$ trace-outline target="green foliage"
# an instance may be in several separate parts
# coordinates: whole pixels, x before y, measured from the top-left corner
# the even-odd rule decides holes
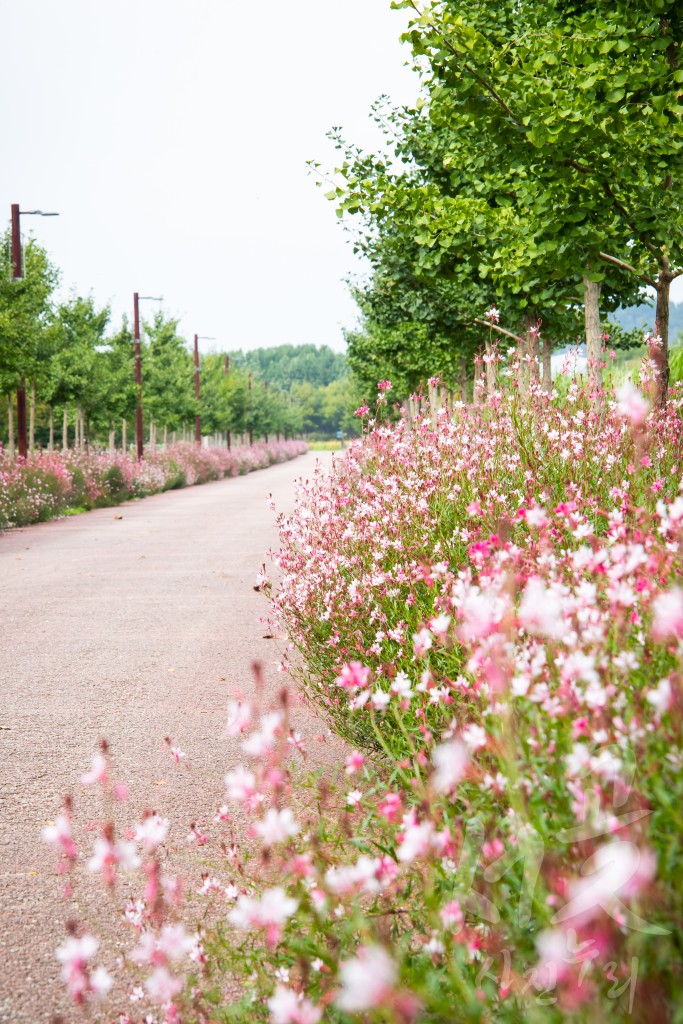
[[[327,345],[317,346],[310,344],[300,345],[281,345],[268,348],[256,348],[245,353],[240,350],[230,353],[231,366],[242,369],[251,370],[254,374],[277,388],[289,390],[294,383],[309,382],[315,386],[324,387],[346,375],[345,355],[333,352]]]

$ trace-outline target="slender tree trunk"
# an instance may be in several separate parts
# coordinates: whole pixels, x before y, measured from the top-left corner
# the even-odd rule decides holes
[[[669,330],[670,296],[670,289],[673,278],[667,263],[659,272],[657,287],[655,335],[661,339],[661,345],[653,344],[649,345],[648,357],[653,360],[657,368],[658,374],[654,389],[653,399],[655,404],[662,406],[666,404],[669,384],[669,346],[668,342]]]
[[[163,444],[164,450],[167,448],[168,444],[168,428],[165,424],[163,432]]]
[[[489,397],[495,392],[495,365],[493,359],[494,353],[492,344],[490,339],[485,339],[485,363],[486,385],[486,392]]]
[[[542,386],[544,391],[548,393],[552,392],[552,360],[551,362],[553,344],[550,339],[543,337],[542,340]]]
[[[54,409],[52,405],[50,405],[49,410],[49,449],[50,451],[54,450]]]
[[[525,318],[526,363],[528,370],[528,379],[530,384],[536,384],[540,381],[538,320],[535,314],[529,313]]]
[[[10,456],[14,457],[15,453],[14,411],[14,400],[13,395],[11,392],[8,396],[8,448]]]
[[[586,275],[583,279],[585,292],[584,297],[586,348],[587,352],[589,393],[592,407],[601,412],[604,406],[604,398],[602,372],[602,344],[600,324],[600,297],[601,287],[600,283],[590,281]]]
[[[124,417],[122,420],[122,450],[124,454],[127,453],[127,422]]]
[[[481,369],[481,356],[477,353],[474,360],[474,373],[473,396],[473,403],[476,407],[481,404],[481,398],[479,386],[482,374]]]
[[[67,452],[69,447],[68,438],[68,407],[65,405],[63,413],[62,438],[62,450]]]
[[[176,444],[177,436],[177,432],[173,431],[171,436],[172,440],[172,444],[174,445]]]
[[[460,399],[463,403],[466,403],[468,399],[467,392],[467,365],[465,356],[463,353],[460,358],[460,372],[459,377]]]
[[[109,452],[111,456],[115,453],[115,430],[110,430],[109,435]]]
[[[35,447],[35,422],[36,400],[36,389],[35,382],[31,382],[31,386],[29,404],[29,451],[33,454]]]

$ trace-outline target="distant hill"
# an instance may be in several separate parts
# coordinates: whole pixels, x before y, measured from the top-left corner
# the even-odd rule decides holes
[[[650,305],[646,304],[615,310],[609,317],[616,320],[626,331],[643,327],[647,330],[654,328],[655,310],[654,303]],[[683,302],[672,302],[670,306],[670,315],[669,336],[670,344],[674,343],[679,335],[683,330]]]
[[[317,387],[324,387],[345,376],[348,371],[345,355],[335,352],[326,345],[318,347],[312,344],[282,345],[269,348],[257,348],[246,352],[238,351],[230,353],[231,361],[235,368],[242,367],[252,371],[255,375],[275,387],[288,391],[293,384],[307,382]]]

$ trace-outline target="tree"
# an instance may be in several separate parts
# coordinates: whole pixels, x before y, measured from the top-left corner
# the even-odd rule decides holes
[[[176,430],[186,423],[193,421],[198,411],[194,391],[194,371],[192,359],[185,340],[178,334],[178,320],[167,319],[161,311],[156,313],[152,322],[144,324],[142,360],[143,402],[144,413],[150,423],[157,423],[170,430]]]
[[[679,189],[683,157],[680,51],[683,34],[683,11],[673,0],[644,0],[636,5],[625,0],[547,0],[523,1],[457,0],[399,1],[393,6],[414,8],[416,15],[408,35],[417,61],[428,61],[427,89],[431,100],[452,111],[452,126],[462,121],[463,111],[481,128],[505,142],[508,167],[514,167],[527,195],[524,204],[540,223],[558,222],[564,229],[553,244],[544,238],[545,252],[552,260],[569,239],[583,265],[587,342],[592,350],[599,330],[598,298],[608,265],[637,281],[657,289],[657,327],[662,339],[659,400],[666,396],[669,292],[671,281],[683,271],[683,233]]]

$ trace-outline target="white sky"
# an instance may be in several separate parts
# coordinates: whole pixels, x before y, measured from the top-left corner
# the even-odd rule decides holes
[[[4,150],[0,166],[0,214],[8,221],[12,201],[24,209],[59,210],[60,218],[24,218],[22,231],[32,231],[62,272],[64,292],[74,289],[112,307],[115,325],[132,305],[132,292],[164,296],[164,311],[181,319],[181,331],[216,337],[200,343],[202,350],[310,342],[343,348],[341,325],[353,326],[356,311],[342,278],[360,270],[333,210],[306,170],[307,158],[333,167],[335,155],[324,134],[332,125],[342,125],[349,140],[372,147],[378,137],[369,115],[370,104],[383,92],[399,103],[414,101],[418,81],[404,65],[410,52],[397,41],[407,21],[404,12],[390,11],[390,0],[31,0],[0,0],[0,82]]]

